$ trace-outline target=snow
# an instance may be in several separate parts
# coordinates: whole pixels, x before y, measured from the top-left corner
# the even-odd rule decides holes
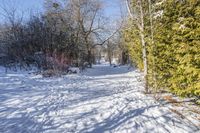
[[[69,67],[69,69],[67,69],[73,73],[80,73],[80,69],[77,67]]]
[[[39,132],[50,133],[84,133],[88,132],[95,133],[143,133],[147,132],[164,133],[193,133],[199,131],[197,127],[186,120],[181,118],[176,114],[170,111],[168,106],[164,106],[154,100],[153,98],[142,93],[144,89],[141,80],[142,75],[139,71],[128,69],[128,66],[121,66],[114,68],[106,64],[98,65],[79,74],[74,74],[60,77],[44,78],[40,75],[28,74],[28,72],[13,72],[5,73],[2,67],[0,70],[0,133],[35,133]]]

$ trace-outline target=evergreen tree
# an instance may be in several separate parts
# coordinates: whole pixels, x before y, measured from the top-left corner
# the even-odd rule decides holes
[[[199,53],[200,45],[200,37],[199,33],[200,29],[200,18],[199,14],[200,10],[200,1],[196,0],[190,0],[180,1],[170,0],[163,3],[164,12],[162,17],[160,21],[157,26],[156,38],[157,40],[157,51],[156,56],[157,58],[156,67],[158,71],[160,82],[162,87],[170,88],[174,92],[179,95],[184,96],[199,96],[200,94],[200,51]]]
[[[146,1],[143,3],[144,19],[144,29],[145,41],[147,46],[148,68],[148,85],[152,88],[158,87],[160,90],[164,90],[171,91],[179,96],[198,97],[200,96],[200,51],[199,53],[200,45],[200,0],[168,0],[166,1]],[[129,54],[133,62],[135,62],[140,69],[143,68],[142,59],[142,47],[141,42],[139,34],[140,32],[134,24],[130,23],[127,29],[123,31],[126,44],[129,50]]]

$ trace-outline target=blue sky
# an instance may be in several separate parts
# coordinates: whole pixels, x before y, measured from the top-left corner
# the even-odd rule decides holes
[[[120,10],[124,11],[125,7],[124,2],[123,4],[122,0],[104,0],[105,4],[105,9],[106,15],[111,16],[121,16],[120,13],[121,11]]]
[[[7,10],[11,10],[9,9],[15,8],[17,11],[17,15],[20,16],[22,15],[22,11],[23,13],[23,17],[26,18],[27,18],[28,15],[29,17],[30,12],[39,13],[43,11],[43,4],[44,0],[0,0],[0,22],[3,22],[5,20],[2,14],[5,14],[3,10],[1,9],[4,8]]]
[[[24,13],[25,18],[30,12],[31,11],[35,13],[39,13],[43,11],[44,10],[43,7],[44,0],[0,0],[0,7],[4,7],[6,6],[7,9],[14,7],[16,7],[18,11],[19,14],[21,14],[22,10]],[[103,0],[105,3],[105,15],[110,18],[114,20],[120,17],[120,5],[124,10],[124,6],[121,1],[123,0]],[[3,18],[1,14],[0,15],[0,22],[3,22]],[[0,9],[0,13],[3,13],[1,8]]]

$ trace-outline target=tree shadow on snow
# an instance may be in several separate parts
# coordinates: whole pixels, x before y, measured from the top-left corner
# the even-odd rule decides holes
[[[122,74],[130,72],[135,70],[135,68],[130,68],[127,66],[118,66],[120,67],[107,66],[101,67],[103,66],[97,67],[99,66],[94,66],[94,68],[91,68],[87,70],[87,68],[82,74],[86,76],[91,76],[91,77],[95,76],[99,76],[112,75]]]
[[[86,127],[79,131],[79,133],[95,133],[114,132],[141,132],[147,132],[145,133],[152,132],[159,132],[158,128],[157,130],[157,126],[158,126],[163,129],[160,131],[168,132],[172,132],[171,128],[172,129],[174,129],[177,127],[181,129],[185,132],[188,132],[190,128],[190,132],[196,132],[199,130],[194,127],[195,126],[189,125],[186,127],[182,127],[183,122],[181,119],[173,118],[172,117],[170,112],[164,113],[162,111],[161,115],[155,117],[152,115],[148,115],[144,113],[147,111],[158,107],[161,106],[157,104],[151,105],[147,105],[143,107],[132,109],[127,110],[129,111],[124,111],[126,110],[129,103],[133,101],[127,99],[128,103],[126,103],[126,106],[119,110],[117,114],[110,115],[109,117],[105,119],[101,122],[93,123],[95,124],[89,127]],[[159,121],[161,117],[163,122],[159,122]],[[145,98],[140,100],[145,101]],[[133,119],[136,118],[138,119]]]
[[[0,96],[0,132],[5,133],[27,133],[50,132],[55,132],[72,133],[76,132],[83,133],[101,133],[109,131],[121,132],[121,128],[123,128],[124,132],[141,130],[142,129],[146,132],[156,132],[155,126],[159,125],[165,132],[170,132],[169,128],[165,124],[169,125],[172,127],[176,124],[175,126],[181,128],[181,120],[172,118],[170,113],[159,112],[161,115],[157,116],[149,115],[144,112],[151,110],[161,106],[157,104],[149,104],[149,98],[145,97],[146,96],[139,98],[135,96],[134,98],[122,97],[128,94],[135,94],[142,90],[139,88],[131,88],[131,85],[139,82],[131,80],[127,82],[120,80],[120,77],[112,77],[113,81],[105,82],[111,78],[109,77],[99,77],[95,79],[90,78],[82,80],[76,79],[72,82],[70,87],[60,87],[59,81],[54,82],[56,83],[49,82],[46,90],[41,90],[46,83],[38,82],[32,79],[31,82],[37,84],[35,89],[31,88],[31,90],[27,89],[29,84],[26,81],[26,86],[10,88],[7,88],[10,90],[2,89]],[[112,75],[130,72],[126,67],[116,68],[112,68],[109,66],[105,66],[111,68],[105,69],[101,67],[95,69],[100,69],[84,75],[89,76],[102,76],[107,74]],[[108,102],[108,100],[118,101],[114,105],[107,107],[102,111],[101,105]],[[111,115],[107,117],[101,117],[102,121],[98,121],[95,115],[97,114],[106,113],[107,111]],[[53,115],[51,114],[63,110],[69,110],[72,109],[72,113],[68,115],[58,114]],[[75,108],[83,109],[87,106],[91,107],[88,110],[77,113]],[[16,100],[21,101],[20,103],[13,103],[11,107],[4,105]],[[84,119],[92,124],[86,124],[80,128],[80,124]],[[142,107],[135,107],[131,105],[142,103]],[[72,124],[71,128],[65,128],[65,124]],[[110,110],[116,110],[117,107],[117,113],[111,114]],[[117,105],[119,100],[124,107]],[[154,125],[146,127],[151,121]],[[116,69],[116,71],[109,72],[107,72],[112,69]],[[126,77],[121,77],[122,79],[131,78],[128,76]],[[160,118],[162,118],[163,123],[159,123]],[[57,117],[61,119],[60,121],[56,121]],[[138,122],[135,118],[141,119]],[[112,85],[117,83],[117,87]],[[51,89],[48,88],[53,87],[53,93]],[[27,109],[33,109],[34,110],[27,111]],[[35,96],[37,98],[30,99]],[[92,80],[97,80],[96,83]],[[37,85],[42,88],[37,88]],[[125,127],[126,124],[130,127]],[[187,132],[187,129],[182,129]],[[114,80],[118,81],[113,83]],[[193,126],[187,128],[192,128]],[[54,80],[52,79],[48,81]]]

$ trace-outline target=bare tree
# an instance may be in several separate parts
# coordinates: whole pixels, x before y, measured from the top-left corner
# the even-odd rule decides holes
[[[1,35],[1,39],[7,44],[10,56],[13,55],[21,61],[19,62],[37,62],[38,67],[44,69],[53,68],[57,68],[51,64],[58,65],[63,64],[71,65],[82,66],[88,62],[90,67],[95,60],[95,52],[96,46],[101,46],[107,43],[118,32],[120,28],[111,32],[106,29],[105,26],[107,23],[106,19],[103,16],[103,5],[102,1],[98,0],[66,0],[62,1],[56,0],[46,0],[45,5],[45,12],[42,14],[30,14],[30,18],[26,22],[22,22],[24,16],[16,18],[16,9],[10,10],[2,9],[5,10],[4,16],[5,16],[7,20],[5,23],[5,29]],[[48,64],[48,59],[52,59],[55,61]],[[39,55],[43,57],[38,58],[38,53],[40,53]],[[24,63],[28,65],[29,67],[29,63]]]
[[[154,52],[155,54],[156,46],[154,40],[154,31],[153,16],[153,11],[152,0],[148,0],[149,10],[149,15],[150,25],[151,39],[152,52],[152,56],[153,60],[152,58],[153,63],[152,61],[153,67],[152,72],[153,70],[152,74],[154,85],[155,91],[157,91],[157,79],[156,74],[155,61]]]
[[[147,48],[145,40],[144,31],[144,13],[142,4],[142,0],[134,0],[134,5],[132,0],[132,4],[129,0],[126,0],[126,3],[129,15],[130,15],[132,20],[133,20],[133,22],[137,27],[139,30],[141,40],[142,50],[143,59],[144,71],[145,86],[145,90],[147,94],[149,90],[148,87],[148,70],[147,53]]]
[[[112,35],[102,36],[106,34],[105,32],[107,32],[105,27],[106,23],[105,19],[102,14],[103,7],[103,3],[101,1],[97,0],[71,0],[71,6],[73,14],[73,19],[74,17],[75,22],[78,26],[79,30],[78,29],[79,38],[83,38],[82,43],[83,44],[87,54],[87,61],[89,64],[91,68],[92,64],[92,52],[94,48],[98,45],[103,45],[119,31],[117,30],[110,34]]]

